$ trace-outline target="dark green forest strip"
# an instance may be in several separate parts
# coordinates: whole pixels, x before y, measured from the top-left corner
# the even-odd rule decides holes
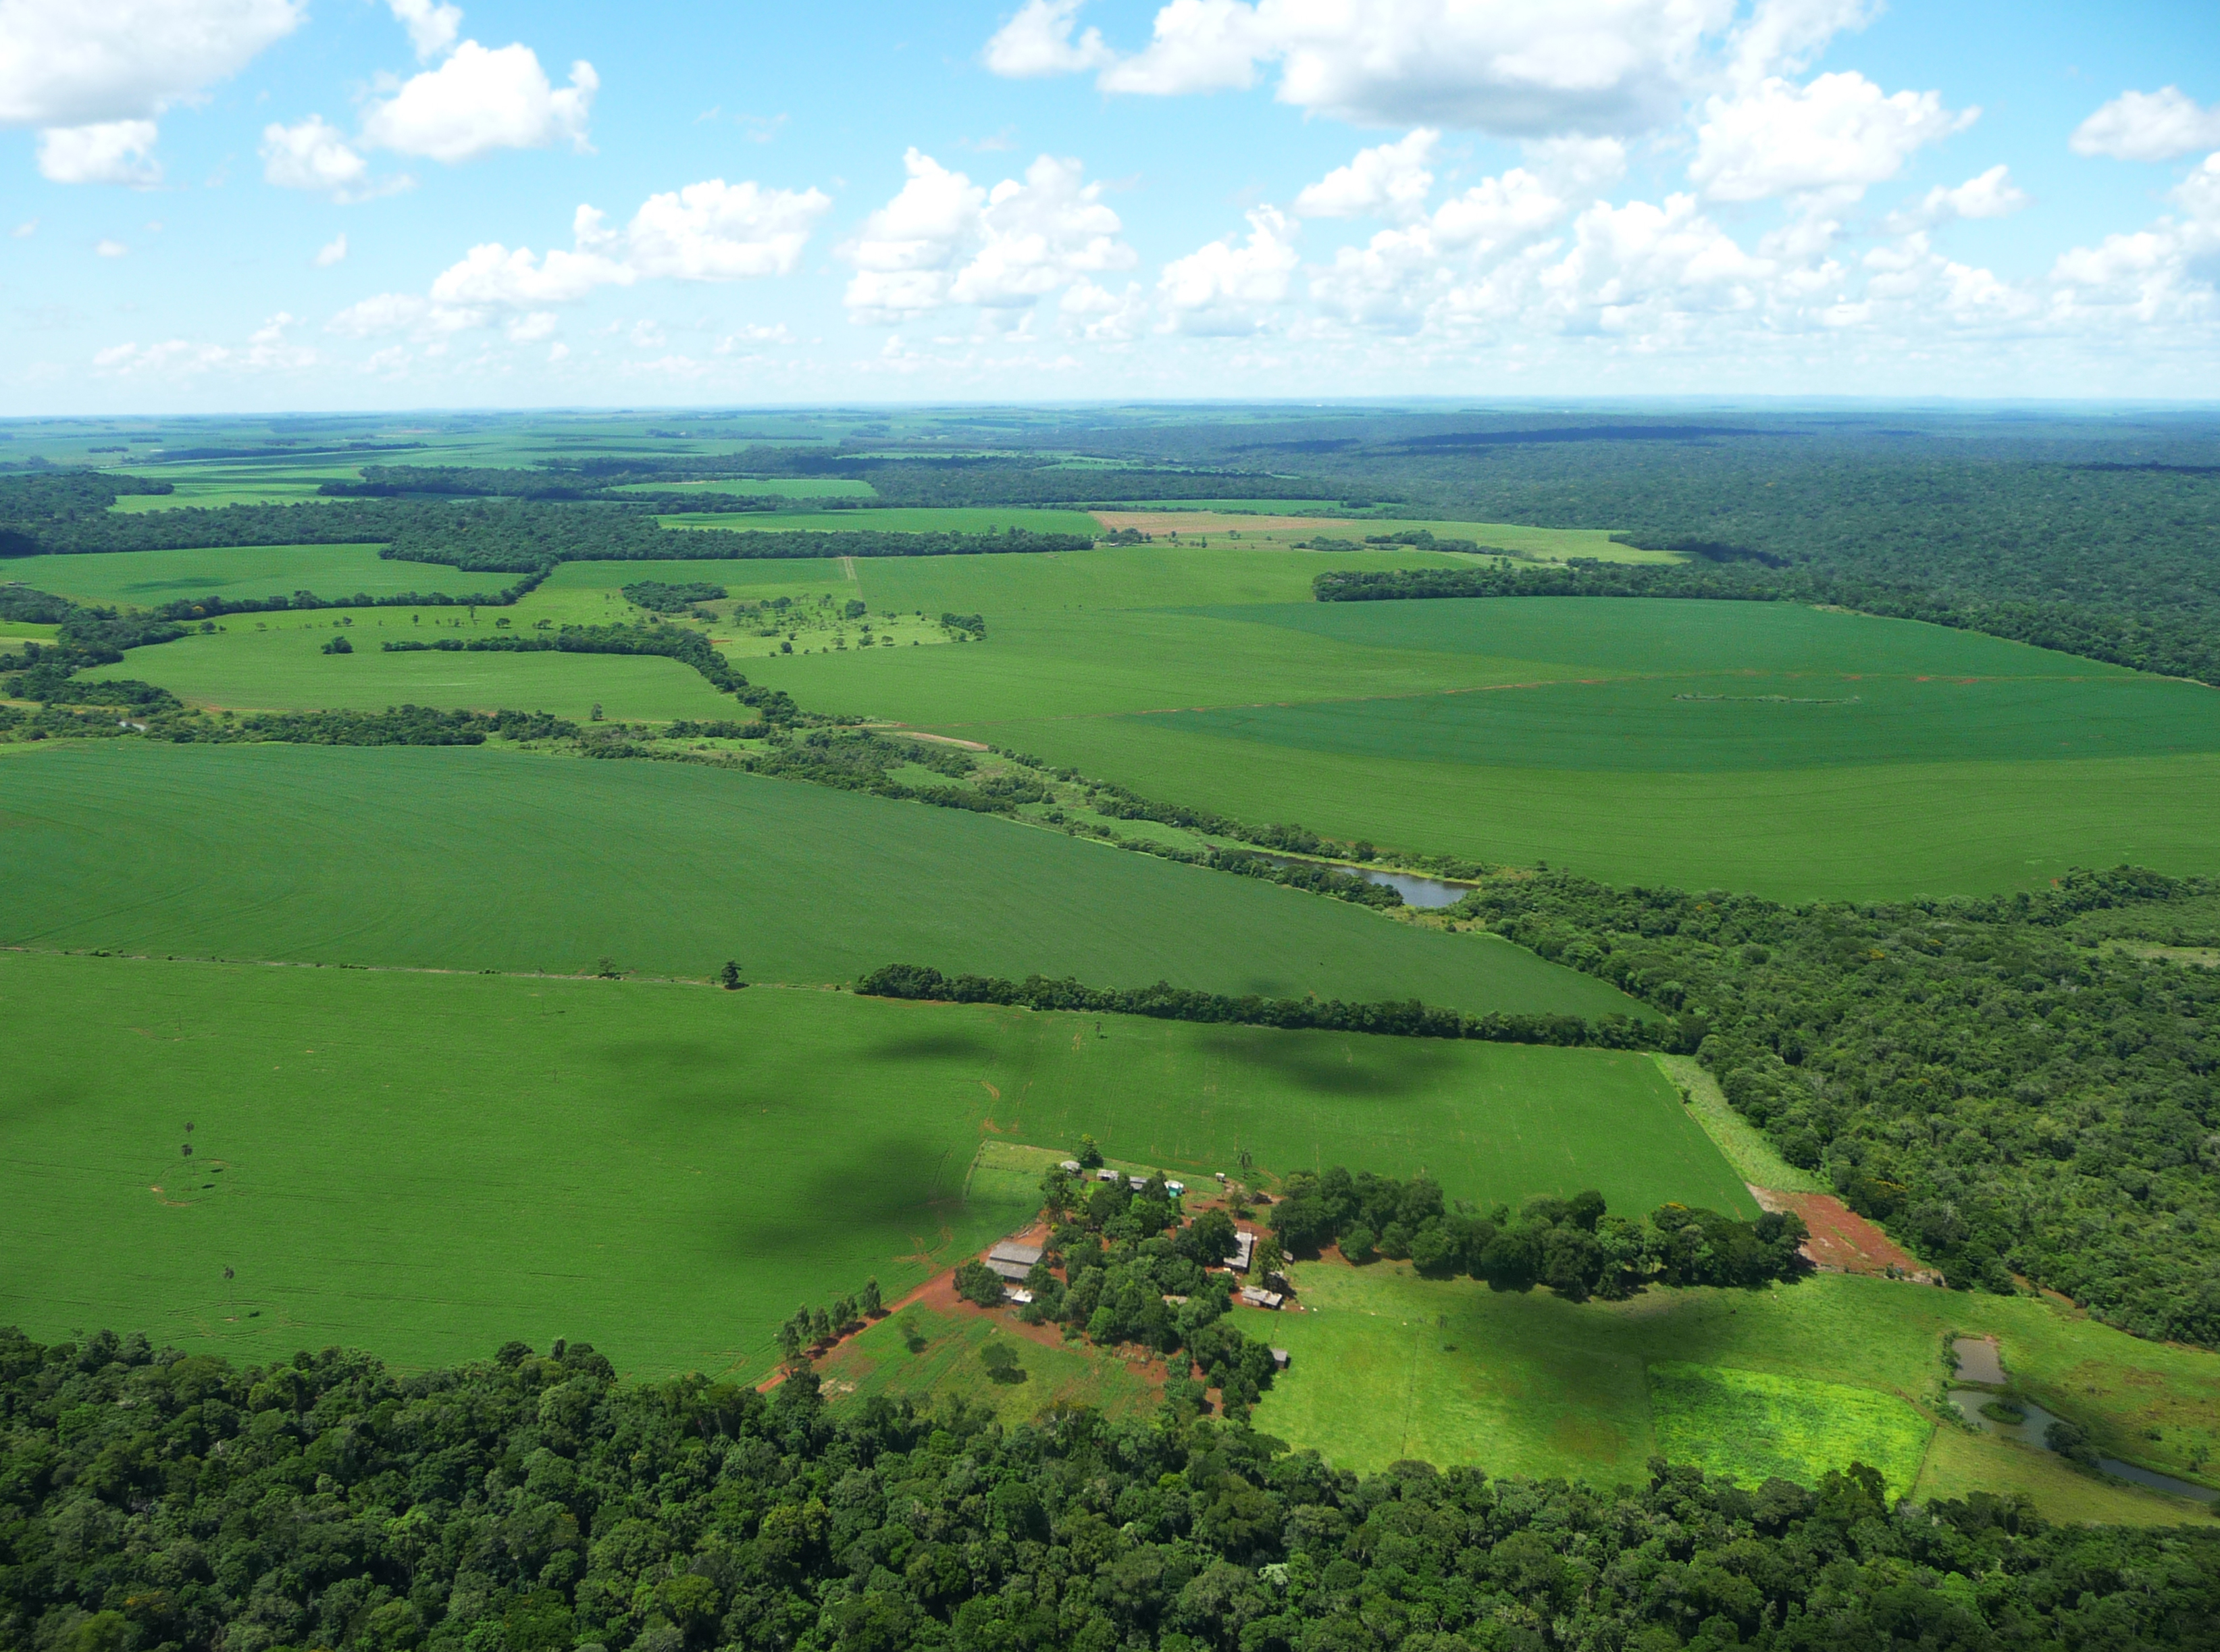
[[[891,963],[857,981],[858,994],[897,999],[958,1003],[987,1003],[1037,1010],[1126,1014],[1176,1020],[1397,1036],[1606,1049],[1672,1050],[1693,1047],[1681,1025],[1609,1014],[1594,1019],[1566,1014],[1467,1013],[1425,1005],[1418,1000],[1365,1003],[1225,995],[1175,988],[1163,981],[1139,988],[1092,988],[1073,979],[1052,980],[1036,975],[1020,982],[967,974],[951,977],[929,966]]]
[[[1952,596],[1920,586],[1854,581],[1806,569],[1770,567],[1753,555],[1674,565],[1620,564],[1580,559],[1553,569],[1490,568],[1325,572],[1313,582],[1317,601],[1344,602],[1545,596],[1587,596],[1795,602],[1835,606],[1881,617],[1912,620],[1984,633],[2143,670],[2220,685],[2220,630],[2195,612],[2122,616],[2072,604]]]
[[[2141,1336],[2220,1346],[2220,972],[2123,956],[2102,944],[2114,935],[2204,935],[2220,904],[2220,883],[2125,869],[2070,874],[2042,895],[1891,905],[1787,907],[1747,895],[1607,887],[1562,873],[1493,880],[1450,911],[1680,1016],[1678,1026],[1739,1113],[1766,1130],[1791,1163],[1820,1171],[1852,1206],[1962,1285],[2011,1293],[2015,1273],[2071,1297],[2101,1318]]]
[[[1880,1474],[1859,1465],[1807,1489],[1774,1480],[1754,1493],[1657,1461],[1647,1484],[1606,1493],[1407,1462],[1364,1480],[1173,1400],[1159,1418],[1113,1424],[1088,1411],[1059,1411],[1007,1433],[957,1400],[932,1412],[882,1399],[836,1417],[808,1372],[764,1395],[699,1376],[627,1386],[589,1345],[504,1346],[491,1362],[399,1377],[369,1356],[331,1351],[260,1368],[153,1350],[141,1334],[46,1347],[0,1332],[0,1493],[16,1563],[0,1568],[0,1632],[10,1644],[69,1651],[160,1646],[191,1652],[268,1644],[552,1652],[577,1644],[645,1652],[699,1647],[1179,1649],[1183,1652],[1601,1646],[1716,1646],[2126,1649],[2206,1646],[2220,1611],[2220,1532],[2048,1527],[2022,1499],[1974,1497],[1890,1511]],[[1425,1624],[1390,1643],[1381,1624]]]

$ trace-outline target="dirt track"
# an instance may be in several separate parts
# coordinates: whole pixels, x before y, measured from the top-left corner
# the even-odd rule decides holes
[[[1893,1242],[1877,1225],[1854,1213],[1832,1195],[1765,1189],[1749,1183],[1751,1193],[1763,1210],[1793,1212],[1804,1219],[1812,1234],[1802,1252],[1819,1269],[1849,1274],[1905,1278],[1924,1283],[1941,1283],[1942,1279]]]

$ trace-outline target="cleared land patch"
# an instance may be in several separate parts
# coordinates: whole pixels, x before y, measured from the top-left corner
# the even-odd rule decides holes
[[[634,1373],[770,1369],[776,1328],[799,1300],[823,1304],[876,1275],[888,1301],[1035,1214],[1038,1187],[965,1176],[981,1143],[1021,1129],[1070,1143],[1091,1129],[1120,1160],[1228,1161],[1245,1145],[1269,1168],[1329,1159],[1430,1165],[1451,1192],[1476,1198],[1631,1175],[1650,1178],[1643,1192],[1698,1195],[1711,1183],[1673,1102],[1640,1083],[1636,1058],[1465,1044],[1413,1067],[1401,1041],[888,1002],[824,992],[465,974],[230,965],[0,953],[0,1013],[16,1028],[0,1087],[0,1319],[47,1337],[112,1322],[249,1360],[340,1343],[417,1366],[483,1356],[488,1342],[588,1337]],[[1667,1149],[1630,1164],[1624,1142]]]
[[[382,559],[375,545],[314,545],[60,555],[10,559],[5,565],[8,578],[80,602],[147,608],[213,595],[237,601],[287,595],[306,589],[329,602],[364,595],[383,597],[411,593],[471,594],[501,589],[516,577],[471,573],[440,565]]]
[[[621,968],[704,977],[735,957],[755,979],[838,982],[897,960],[1019,978],[1035,971],[1106,985],[1144,985],[1160,978],[1204,990],[1370,1001],[1412,996],[1467,1010],[1638,1011],[1616,990],[1492,938],[1423,931],[1348,905],[978,815],[681,764],[585,760],[494,750],[276,745],[162,746],[117,741],[34,750],[0,782],[0,944],[473,969],[582,970],[607,957]]]
[[[1775,1477],[1811,1487],[1827,1473],[1860,1462],[1880,1473],[1892,1500],[1908,1495],[1917,1479],[1934,1425],[1901,1399],[1872,1390],[1733,1368],[1674,1362],[1650,1366],[1649,1384],[1655,1429],[1661,1453],[1674,1462],[1701,1462],[1708,1471],[1753,1487]]]
[[[820,531],[991,533],[1019,530],[1030,533],[1095,535],[1100,527],[1086,512],[1020,506],[1003,507],[870,507],[828,511],[670,514],[658,518],[667,529],[715,529],[742,533],[758,531]]]
[[[2148,1467],[2182,1475],[2220,1454],[2220,1355],[2141,1341],[2032,1299],[2003,1299],[1879,1280],[1824,1275],[1762,1291],[1653,1289],[1624,1304],[1568,1304],[1545,1293],[1497,1294],[1475,1281],[1419,1280],[1403,1264],[1300,1263],[1295,1275],[1307,1312],[1257,1317],[1257,1332],[1293,1350],[1294,1362],[1258,1408],[1257,1426],[1344,1466],[1371,1472],[1404,1457],[1477,1464],[1494,1472],[1638,1483],[1661,1446],[1650,1401],[1649,1367],[1677,1363],[1728,1368],[1800,1383],[1843,1385],[1903,1403],[1921,1423],[1937,1421],[1943,1337],[1955,1331],[1999,1336],[2007,1362],[2028,1388]],[[2055,1459],[1952,1436],[1932,1487],[1923,1480],[1914,1494],[1962,1496],[1967,1489],[2029,1490],[2054,1518],[2078,1518],[2056,1504]],[[2166,1524],[2182,1517],[2178,1500],[2097,1487],[2111,1518]]]
[[[1332,550],[1363,545],[1368,537],[1423,531],[1444,539],[1460,539],[1536,561],[1562,562],[1577,558],[1613,562],[1669,564],[1683,560],[1674,553],[1641,549],[1616,543],[1606,529],[1556,529],[1434,519],[1353,519],[1329,514],[1306,515],[1286,511],[1240,513],[1166,507],[1153,509],[1098,510],[1092,514],[1106,529],[1137,531],[1157,537],[1228,535],[1245,545],[1253,540],[1277,546],[1325,539],[1338,542]],[[1338,557],[1326,566],[1343,567]]]

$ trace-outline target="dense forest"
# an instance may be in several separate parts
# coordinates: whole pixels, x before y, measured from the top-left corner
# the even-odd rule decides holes
[[[1952,1284],[2011,1291],[2014,1273],[2067,1294],[2103,1319],[2142,1336],[2220,1345],[2220,973],[2118,951],[2117,937],[2176,933],[2181,912],[2210,913],[2216,885],[2127,870],[2070,875],[2041,895],[1899,904],[1784,906],[1744,895],[1607,887],[1561,873],[1494,879],[1451,911],[1668,1010],[1738,1112],[1765,1129],[1790,1163],[1820,1171],[1852,1206],[1945,1270]]]
[[[1067,1408],[1007,1431],[957,1400],[932,1412],[879,1399],[835,1415],[808,1371],[764,1394],[698,1377],[628,1385],[587,1344],[506,1345],[491,1362],[401,1376],[365,1356],[331,1352],[244,1368],[109,1334],[47,1347],[0,1331],[0,1643],[45,1652],[707,1652],[720,1647],[777,1652],[1716,1652],[1741,1644],[1780,1652],[2118,1652],[2214,1646],[2220,1618],[2220,1533],[2046,1526],[2023,1502],[1986,1496],[1890,1509],[1877,1474],[1856,1466],[1807,1490],[1777,1481],[1748,1490],[1656,1462],[1645,1483],[1610,1491],[1406,1463],[1361,1478],[1238,1424],[1182,1413],[1120,1424]]]

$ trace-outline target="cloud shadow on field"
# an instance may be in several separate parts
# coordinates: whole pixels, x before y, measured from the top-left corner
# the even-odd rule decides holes
[[[954,1150],[917,1138],[883,1138],[857,1144],[839,1163],[796,1169],[782,1181],[775,1213],[750,1214],[748,1206],[764,1203],[739,1194],[728,1222],[720,1225],[719,1245],[751,1260],[789,1262],[820,1259],[845,1250],[850,1239],[832,1237],[879,1232],[907,1244],[914,1235],[933,1244],[957,1214],[965,1163]]]
[[[923,1031],[884,1039],[857,1052],[860,1059],[885,1062],[929,1061],[958,1059],[982,1063],[991,1060],[1002,1052],[995,1042],[972,1031],[943,1028],[926,1032]]]
[[[597,1044],[590,1053],[613,1069],[632,1076],[645,1070],[691,1075],[721,1070],[741,1070],[745,1065],[745,1052],[737,1045],[726,1049],[701,1039],[642,1039]]]
[[[1200,1041],[1207,1054],[1228,1061],[1253,1063],[1268,1069],[1284,1081],[1314,1094],[1343,1097],[1400,1098],[1438,1086],[1456,1063],[1449,1050],[1419,1039],[1369,1039],[1349,1035],[1279,1033],[1245,1038],[1229,1031],[1209,1033]]]

